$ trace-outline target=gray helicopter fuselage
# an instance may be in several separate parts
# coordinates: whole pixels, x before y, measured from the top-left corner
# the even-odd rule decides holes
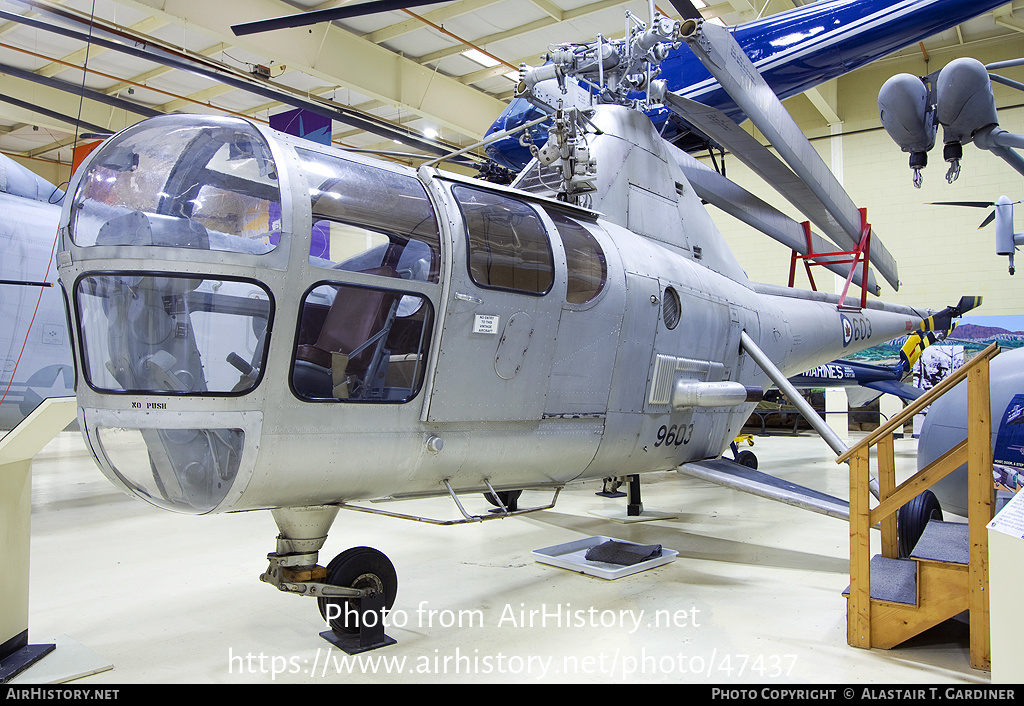
[[[80,425],[103,472],[122,489],[166,509],[190,513],[334,504],[367,499],[417,497],[459,492],[557,486],[574,479],[636,474],[719,456],[738,433],[755,402],[700,394],[770,386],[768,378],[740,348],[744,330],[785,374],[793,374],[907,332],[924,316],[906,307],[881,306],[842,312],[828,296],[750,284],[653,129],[610,108],[594,117],[604,133],[592,139],[600,176],[590,209],[424,167],[417,171],[291,138],[237,119],[177,115],[149,119],[113,137],[75,174],[62,217],[61,280],[72,306]]]

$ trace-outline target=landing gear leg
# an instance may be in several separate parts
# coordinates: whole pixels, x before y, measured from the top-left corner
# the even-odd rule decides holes
[[[628,476],[627,509],[627,516],[632,517],[639,517],[643,512],[643,505],[641,500],[640,483],[640,478],[638,474]]]
[[[272,513],[280,530],[277,540],[277,551],[268,555],[269,567],[260,578],[282,591],[317,598],[321,615],[332,628],[320,635],[347,652],[353,654],[395,643],[393,639],[384,634],[384,619],[394,603],[397,592],[397,575],[391,561],[380,552],[368,547],[357,547],[341,553],[325,567],[317,565],[318,555],[339,508],[330,506],[274,509]]]

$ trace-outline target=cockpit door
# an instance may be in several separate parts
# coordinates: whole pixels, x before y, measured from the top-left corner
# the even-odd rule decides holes
[[[540,420],[544,412],[561,302],[560,291],[564,291],[564,270],[556,267],[554,245],[536,208],[507,194],[455,183],[445,195],[452,200],[451,221],[453,265],[428,405],[427,422]]]

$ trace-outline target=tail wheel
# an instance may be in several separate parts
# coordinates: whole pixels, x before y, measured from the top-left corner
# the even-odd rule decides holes
[[[355,547],[342,552],[328,564],[326,582],[334,586],[363,589],[383,594],[385,609],[390,611],[396,599],[398,583],[397,574],[390,560],[378,550],[368,547]],[[322,617],[327,621],[334,632],[339,635],[358,634],[361,625],[360,598],[318,598],[318,606]],[[384,616],[374,616],[374,620],[382,621]]]
[[[736,455],[735,462],[746,467],[756,470],[758,466],[758,461],[756,455],[752,452],[748,450],[741,450]]]
[[[901,558],[909,557],[930,520],[937,520],[941,521],[943,517],[939,501],[931,490],[926,490],[898,510],[897,518],[898,551]]]

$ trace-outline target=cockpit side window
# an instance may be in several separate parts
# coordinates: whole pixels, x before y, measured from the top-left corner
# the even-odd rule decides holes
[[[478,286],[536,295],[546,294],[553,287],[554,277],[553,255],[547,233],[538,215],[528,204],[499,193],[458,185],[451,190],[459,204],[466,227],[468,243],[468,264],[470,276]]]
[[[423,382],[433,314],[431,302],[421,295],[383,288],[358,286],[325,281],[313,287],[304,297],[301,308],[291,378],[292,389],[301,400],[314,401],[406,402],[415,397]],[[364,273],[393,278],[394,273],[386,268],[378,268]]]
[[[297,149],[308,181],[313,215],[310,255],[310,263],[320,267],[350,271],[385,270],[392,272],[390,276],[419,281],[437,282],[440,262],[440,235],[435,214],[423,186],[415,177],[300,148]]]
[[[566,301],[571,304],[583,304],[593,301],[604,288],[607,280],[607,265],[604,252],[595,237],[579,222],[557,211],[548,209],[548,214],[552,219],[562,239],[567,261],[568,281]]]
[[[98,148],[75,194],[71,234],[76,245],[160,246],[257,254],[273,251],[280,237],[281,212],[277,170],[267,143],[251,124],[235,118],[208,118],[198,122],[194,117],[167,116],[145,122],[142,127],[122,133]]]

